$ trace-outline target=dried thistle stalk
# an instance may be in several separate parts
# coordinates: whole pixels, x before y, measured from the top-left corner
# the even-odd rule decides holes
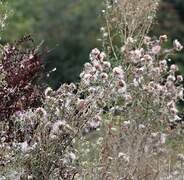
[[[113,4],[113,17],[112,21],[116,21],[116,23],[121,34],[122,38],[124,42],[126,41],[128,37],[131,37],[136,39],[140,42],[139,45],[141,45],[143,37],[148,33],[151,26],[155,17],[160,0],[116,0],[112,2],[111,3],[107,2],[109,4]]]

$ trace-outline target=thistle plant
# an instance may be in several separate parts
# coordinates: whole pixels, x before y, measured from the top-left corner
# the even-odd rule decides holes
[[[183,142],[181,138],[183,131],[183,124],[177,108],[177,102],[183,99],[183,77],[179,73],[177,65],[171,64],[171,60],[177,52],[181,51],[183,47],[178,40],[173,40],[173,47],[169,49],[164,48],[168,38],[165,34],[156,39],[149,38],[146,34],[152,22],[145,24],[144,20],[139,23],[144,22],[145,31],[138,28],[137,33],[130,33],[124,34],[116,32],[125,32],[128,30],[117,24],[112,31],[114,23],[120,23],[119,19],[122,15],[117,11],[115,15],[117,19],[112,18],[109,12],[113,12],[115,8],[120,7],[119,5],[125,3],[126,7],[131,7],[133,1],[118,1],[113,3],[107,3],[106,10],[103,11],[106,19],[106,27],[101,28],[105,42],[103,44],[103,48],[105,52],[101,52],[97,49],[93,50],[90,56],[91,63],[85,64],[84,71],[81,75],[82,79],[90,89],[96,87],[101,88],[101,95],[103,99],[101,103],[103,113],[100,127],[96,133],[83,138],[76,145],[83,156],[80,156],[83,172],[76,178],[87,179],[174,179],[183,177],[182,154],[176,152],[183,152]],[[123,40],[120,47],[116,42],[117,37]],[[152,4],[154,5],[152,17],[155,15],[157,4]],[[104,64],[108,66],[108,71],[104,71]],[[129,16],[138,20],[139,16]],[[175,140],[175,148],[170,144]],[[106,63],[102,57],[108,59]],[[176,129],[172,128],[177,125]]]
[[[123,58],[123,62],[116,67],[112,67],[109,63],[100,60],[101,55],[100,51],[96,49],[92,51],[91,57],[95,54],[96,59],[91,59],[91,64],[87,63],[84,69],[83,80],[87,83],[89,89],[100,86],[103,99],[101,102],[103,107],[109,109],[102,116],[101,127],[98,134],[98,138],[93,139],[84,137],[83,140],[81,152],[83,155],[81,159],[83,166],[84,174],[80,175],[88,179],[150,179],[171,178],[181,177],[182,167],[178,167],[178,163],[174,162],[177,158],[173,149],[167,144],[174,137],[181,136],[182,132],[182,122],[180,125],[181,118],[178,114],[177,105],[178,100],[183,100],[183,87],[181,83],[184,78],[178,74],[178,68],[176,64],[169,65],[169,56],[184,48],[176,39],[171,49],[164,49],[163,46],[167,40],[167,36],[163,35],[157,40],[153,40],[145,36],[144,43],[144,48],[138,49],[134,49],[134,39],[130,38],[123,46],[121,50]],[[103,64],[108,64],[109,69],[107,74],[103,72]],[[177,129],[172,130],[171,127],[174,124],[178,124]],[[88,159],[89,163],[85,159],[91,156],[97,157],[94,159]],[[182,150],[182,145],[178,144],[179,149]],[[94,150],[97,155],[94,155]],[[94,69],[97,69],[94,73]]]
[[[183,124],[177,105],[178,101],[183,101],[183,78],[177,65],[170,63],[176,53],[183,50],[183,46],[178,40],[174,40],[171,49],[165,48],[165,44],[168,39],[167,35],[161,35],[158,39],[152,38],[147,35],[158,6],[159,1],[132,1],[121,0],[117,1],[106,1],[106,7],[103,12],[107,25],[101,29],[103,36],[102,51],[94,47],[89,56],[90,61],[84,64],[79,83],[63,84],[59,89],[55,91],[48,87],[44,92],[42,103],[38,106],[27,106],[19,111],[12,112],[8,119],[14,124],[11,133],[13,137],[11,143],[6,141],[6,130],[1,132],[1,155],[1,178],[49,180],[47,179],[69,179],[120,180],[126,180],[139,179],[143,180],[172,179],[182,179],[184,175],[183,168],[184,155],[183,150]],[[20,82],[20,88],[25,81]],[[146,14],[152,18],[146,18]]]
[[[129,0],[131,1],[123,0],[118,0],[116,5],[115,8],[117,12],[115,13],[119,14],[118,20],[119,28],[122,32],[122,37],[124,37],[124,41],[126,41],[128,37],[138,38],[140,43],[142,42],[142,38],[148,33],[155,17],[156,13],[160,0],[156,0],[152,1],[152,0],[145,1],[143,0],[139,1]]]

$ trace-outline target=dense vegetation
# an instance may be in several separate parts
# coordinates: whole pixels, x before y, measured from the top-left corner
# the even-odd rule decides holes
[[[1,3],[0,25],[2,32],[2,41],[0,48],[0,180],[12,179],[19,180],[136,180],[167,180],[184,179],[184,121],[183,116],[184,110],[182,106],[178,106],[179,102],[184,102],[184,78],[182,74],[182,57],[184,46],[179,41],[182,30],[178,25],[174,31],[168,31],[168,27],[172,27],[183,20],[175,9],[182,1],[164,2],[157,0],[104,0],[102,5],[95,1],[48,1],[40,0],[26,1],[22,0],[18,2],[14,0],[6,4]],[[175,16],[168,14],[163,21],[162,17],[164,10],[169,8]],[[30,33],[35,36],[27,35],[20,38],[24,34]],[[86,53],[93,46],[90,52],[87,58]],[[172,16],[172,24],[167,23]],[[100,25],[98,34],[97,21]],[[170,37],[175,33],[177,37]],[[97,17],[100,13],[99,21]],[[161,35],[159,31],[164,31]]]
[[[9,9],[11,9],[11,15],[9,18],[8,24],[6,28],[6,32],[2,37],[2,42],[7,42],[15,40],[22,37],[23,35],[31,33],[36,39],[39,42],[44,41],[47,46],[50,50],[50,52],[47,56],[46,65],[47,63],[46,70],[48,72],[56,67],[58,69],[51,74],[47,81],[53,87],[58,87],[63,82],[70,82],[79,79],[78,75],[81,70],[83,63],[87,61],[90,49],[100,44],[97,40],[100,36],[99,26],[99,22],[103,20],[101,10],[103,6],[102,4],[102,0],[79,0],[75,1],[71,0],[63,1],[56,0],[52,1],[38,0],[27,1],[23,0],[9,0],[8,3]],[[158,18],[155,22],[154,29],[152,34],[159,36],[159,34],[164,33],[173,38],[177,38],[184,42],[183,34],[184,30],[184,21],[183,17],[184,3],[182,0],[167,0],[162,2],[161,9],[158,14]],[[183,61],[179,60],[180,64]]]

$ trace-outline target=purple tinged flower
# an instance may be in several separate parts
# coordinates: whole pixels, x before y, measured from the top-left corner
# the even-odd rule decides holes
[[[92,128],[96,129],[100,127],[101,121],[102,120],[100,116],[98,115],[94,117],[89,123],[90,128]]]
[[[150,55],[146,54],[145,56],[144,54],[144,59],[148,61],[152,61],[153,59]]]
[[[175,72],[179,70],[178,66],[176,64],[172,64],[170,68],[171,72]]]
[[[95,55],[95,56],[100,54],[100,50],[98,48],[94,48],[93,50],[92,48],[91,55]]]
[[[84,66],[84,70],[87,74],[87,72],[91,72],[93,69],[93,68],[92,64],[88,63],[85,63]]]
[[[106,73],[101,73],[100,76],[102,80],[107,80],[108,78],[108,74]]]
[[[118,67],[113,68],[113,73],[114,77],[121,78],[119,79],[124,79],[124,71],[122,70],[122,66],[118,66]]]
[[[152,47],[152,53],[156,55],[157,54],[161,51],[161,46],[160,45],[156,45]]]
[[[46,116],[47,114],[46,110],[44,108],[40,107],[36,109],[36,113],[40,114],[42,116]]]
[[[79,110],[84,109],[86,105],[86,101],[83,99],[79,99],[78,97],[77,103],[77,107]]]
[[[99,56],[99,58],[101,62],[105,60],[106,58],[106,54],[103,52],[101,52]]]
[[[179,82],[183,82],[183,76],[182,75],[178,75],[177,78],[178,83]]]

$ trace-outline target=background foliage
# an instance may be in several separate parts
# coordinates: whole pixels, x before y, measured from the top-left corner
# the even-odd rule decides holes
[[[37,39],[37,43],[43,40],[50,51],[46,58],[45,63],[47,64],[46,71],[48,72],[56,67],[56,71],[51,73],[50,77],[46,80],[50,86],[57,88],[63,82],[77,81],[83,63],[88,60],[89,51],[94,47],[99,46],[99,41],[96,40],[100,37],[99,24],[102,5],[102,0],[75,0],[77,1],[69,0],[66,1],[62,0],[34,0],[30,1],[22,0],[8,0],[8,6],[12,11],[6,29],[2,38],[2,42],[14,41],[16,39],[30,33]],[[159,11],[158,17],[154,25],[153,31],[151,33],[157,36],[160,34],[166,34],[173,38],[177,38],[183,42],[184,42],[184,22],[183,24],[184,18],[183,14],[184,6],[184,0],[165,0],[161,6],[161,11]],[[175,58],[182,67],[184,63],[182,56]],[[183,72],[184,74],[184,67]]]

